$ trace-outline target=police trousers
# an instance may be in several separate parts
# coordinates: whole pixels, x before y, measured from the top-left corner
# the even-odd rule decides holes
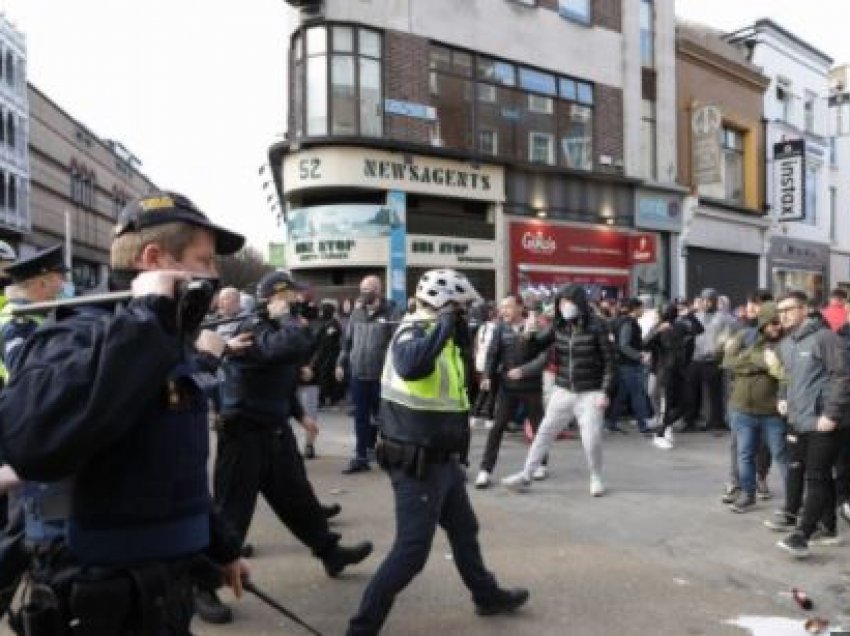
[[[240,541],[244,542],[255,510],[258,494],[262,495],[280,521],[319,558],[333,550],[338,542],[340,535],[330,532],[325,515],[310,483],[291,427],[283,421],[279,427],[269,427],[241,417],[229,417],[219,433],[214,474],[214,499],[224,517],[238,534]]]
[[[466,476],[455,458],[428,466],[421,479],[400,467],[388,469],[394,493],[396,520],[396,535],[392,548],[366,588],[356,615],[350,620],[348,636],[364,636],[378,634],[390,611],[396,597],[424,567],[429,557],[433,538],[438,524],[445,530],[451,546],[454,562],[466,587],[471,591],[474,603],[487,603],[497,590],[496,578],[485,568],[478,540],[479,526],[466,491]]]

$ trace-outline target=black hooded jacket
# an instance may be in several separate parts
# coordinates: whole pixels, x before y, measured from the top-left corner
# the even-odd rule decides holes
[[[557,367],[556,385],[574,392],[603,391],[610,395],[613,391],[614,385],[615,355],[608,328],[604,320],[592,312],[588,304],[584,288],[575,284],[568,284],[560,289],[556,297],[556,317],[553,326],[543,331],[531,335],[531,340],[535,347],[545,349],[554,343]],[[579,309],[579,317],[568,321],[562,318],[558,307],[562,299],[570,299]]]

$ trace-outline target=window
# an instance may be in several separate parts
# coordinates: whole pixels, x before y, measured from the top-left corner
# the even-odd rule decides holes
[[[562,132],[561,137],[562,164],[570,168],[582,170],[592,170],[592,109],[584,105],[563,103],[559,106],[561,110],[567,109],[568,114],[565,121],[559,121],[559,128]]]
[[[528,109],[530,112],[544,114],[552,114],[553,110],[553,101],[551,98],[529,93],[528,98]]]
[[[653,0],[640,0],[640,39],[641,61],[642,66],[650,68],[654,67],[654,11]]]
[[[653,180],[657,179],[657,140],[656,117],[656,104],[653,100],[643,99],[642,104],[641,135],[641,161],[642,173],[644,177]]]
[[[554,75],[523,67],[520,67],[519,74],[519,83],[520,87],[526,90],[553,96],[557,96],[556,80]]]
[[[806,203],[805,216],[805,223],[812,225],[817,225],[818,192],[820,165],[809,161],[807,156],[806,171],[805,194]]]
[[[489,84],[478,83],[477,86],[478,100],[482,102],[493,103],[496,101],[496,86]]]
[[[0,170],[0,208],[5,208],[7,203],[6,194],[6,174],[4,170]]]
[[[485,155],[496,156],[498,153],[498,136],[496,131],[487,129],[479,129],[479,151]]]
[[[559,0],[559,12],[561,16],[579,22],[586,24],[590,24],[590,0]]]
[[[8,183],[8,194],[7,198],[8,204],[8,209],[11,211],[17,211],[18,204],[17,183],[17,178],[10,173]]]
[[[806,91],[804,106],[805,119],[804,124],[806,132],[813,133],[815,126],[815,119],[816,103],[817,95],[810,91]]]
[[[345,25],[317,25],[307,29],[293,38],[293,49],[295,88],[293,102],[296,136],[306,133],[311,136],[346,135],[380,136],[383,132],[383,95],[381,75],[382,41],[380,33],[374,30]]]
[[[776,98],[780,105],[781,112],[780,115],[783,121],[790,124],[793,114],[793,97],[791,83],[788,79],[780,77],[777,80]]]
[[[836,225],[837,221],[837,191],[836,187],[829,187],[829,194],[830,216],[830,240],[834,243],[837,237],[837,229]]]
[[[833,167],[837,167],[838,163],[837,140],[836,137],[829,137],[829,149],[830,165]]]
[[[14,116],[12,112],[7,112],[6,129],[6,140],[10,148],[15,148],[16,142],[16,132],[15,121]]]
[[[5,74],[6,80],[9,86],[15,86],[15,68],[14,59],[11,51],[7,51],[5,57]]]
[[[552,135],[547,133],[531,132],[529,135],[529,161],[536,163],[554,164],[553,139]]]
[[[737,204],[743,204],[744,200],[743,185],[744,187],[743,161],[744,137],[742,132],[725,126],[722,131],[722,148],[724,160],[723,170],[724,196],[725,200]]]
[[[511,64],[488,58],[480,57],[478,61],[478,70],[477,77],[482,80],[506,86],[516,86],[516,76],[515,67]]]

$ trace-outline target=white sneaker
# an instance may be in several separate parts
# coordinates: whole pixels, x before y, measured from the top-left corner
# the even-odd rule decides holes
[[[474,417],[470,417],[469,421],[470,429],[476,429],[482,426],[484,422],[482,418]]]
[[[532,475],[532,479],[538,481],[545,480],[548,476],[548,468],[544,465],[540,465],[533,471]]]
[[[482,469],[478,474],[478,475],[475,481],[475,488],[479,489],[483,489],[488,488],[491,484],[490,473]]]
[[[486,430],[491,430],[494,426],[494,420],[490,419],[489,419],[485,421],[484,425]]]
[[[605,488],[603,483],[601,479],[598,475],[592,473],[590,480],[590,494],[595,497],[600,497],[605,494]]]
[[[531,485],[531,480],[522,472],[520,472],[506,477],[501,480],[501,484],[510,490],[517,492],[524,492],[528,491]]]
[[[665,450],[669,450],[673,448],[673,443],[665,436],[662,437],[656,436],[653,437],[653,443],[655,447]]]
[[[672,426],[668,426],[665,431],[664,438],[672,445],[675,441],[675,434],[674,430]]]

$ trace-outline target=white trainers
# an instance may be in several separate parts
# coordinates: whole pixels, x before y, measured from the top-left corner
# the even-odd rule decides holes
[[[483,489],[488,488],[491,484],[490,473],[482,469],[478,474],[478,475],[475,481],[475,488],[479,489]]]
[[[484,423],[483,418],[475,417],[470,417],[469,420],[470,429],[476,429],[482,427]]]
[[[592,474],[590,480],[590,494],[594,497],[600,497],[605,494],[605,488],[603,483],[599,475]]]
[[[494,426],[494,420],[490,419],[489,419],[484,422],[484,426],[486,430],[491,430]]]
[[[658,448],[665,450],[669,450],[673,448],[673,443],[665,436],[662,437],[656,436],[653,437],[653,445]]]
[[[548,468],[544,465],[540,465],[533,471],[532,475],[532,479],[538,481],[545,480],[548,476]]]
[[[522,472],[520,472],[506,477],[501,480],[501,484],[510,490],[517,492],[526,492],[531,487],[531,480]]]
[[[669,426],[665,429],[664,438],[669,441],[672,446],[675,441],[675,432],[673,426]]]

